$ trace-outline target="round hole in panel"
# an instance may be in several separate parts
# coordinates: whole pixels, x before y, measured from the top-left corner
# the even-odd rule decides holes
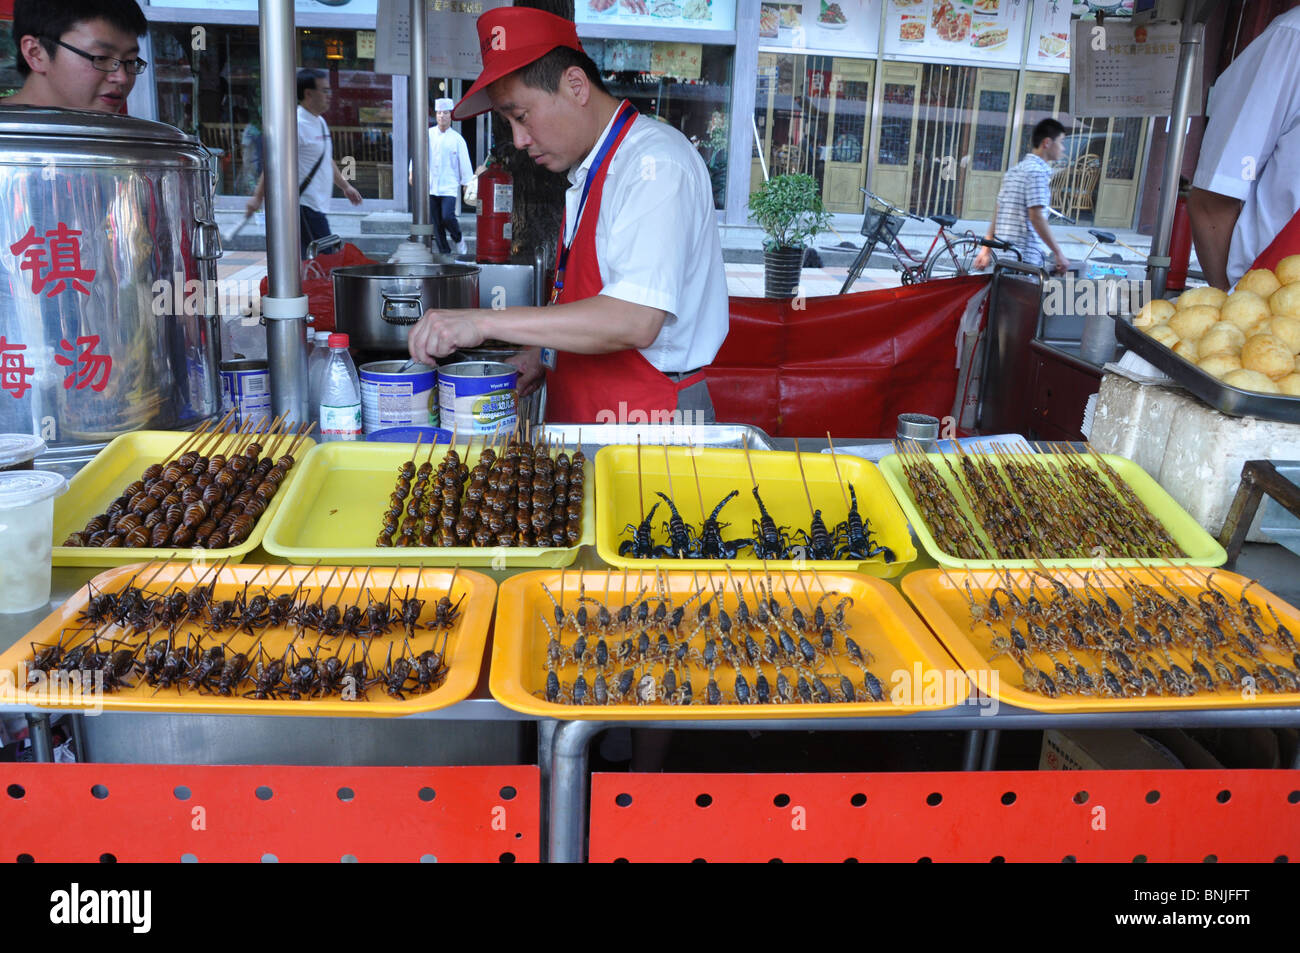
[[[705,793],[697,796],[695,800],[696,805],[702,808],[707,808],[712,804],[713,800],[710,794]]]
[[[621,857],[613,859],[613,863],[618,863],[625,864],[630,863],[628,859]]]
[[[418,792],[418,796],[421,801],[428,802],[432,801],[436,796],[434,789],[427,787],[421,787]]]
[[[1231,798],[1231,791],[1226,789],[1218,792],[1216,796],[1217,802],[1221,804],[1227,803]]]
[[[1067,855],[1062,858],[1062,863],[1077,863],[1077,858],[1073,855]]]
[[[516,859],[515,855],[510,852],[505,852],[500,855],[499,860],[502,863],[514,863]]]
[[[100,854],[99,862],[105,864],[113,864],[117,863],[117,858],[111,853],[106,853]]]
[[[855,807],[860,807],[865,805],[868,799],[866,794],[858,792],[851,796],[850,800],[850,804]]]
[[[191,853],[185,853],[180,859],[180,863],[198,863],[198,859],[197,856]]]
[[[789,805],[791,798],[787,795],[782,793],[775,796],[773,800],[774,805],[779,808],[783,808]]]
[[[94,798],[99,799],[105,799],[110,795],[107,787],[101,784],[96,784],[91,787],[91,793]]]
[[[1207,854],[1203,861],[1205,863],[1217,863],[1218,861],[1217,855],[1213,854]]]
[[[1134,856],[1132,863],[1146,863],[1147,859],[1146,855],[1142,854],[1138,854]]]
[[[629,807],[633,801],[632,795],[625,793],[620,793],[614,799],[617,806],[622,807]]]
[[[772,858],[767,862],[770,864],[782,864],[783,860],[780,858]]]
[[[855,864],[859,863],[858,858],[850,857],[845,859],[844,864]]]
[[[1295,791],[1291,791],[1288,795],[1287,799],[1289,803],[1294,804],[1300,803],[1300,790]]]
[[[1145,796],[1146,803],[1150,804],[1154,804],[1158,802],[1161,796],[1160,792],[1157,790],[1150,790]]]
[[[927,856],[922,857],[918,858],[917,863],[930,863],[932,862],[931,858]]]
[[[1289,859],[1287,855],[1283,854],[1276,857],[1275,856],[1274,863],[1288,863]]]
[[[1080,790],[1074,794],[1072,799],[1075,804],[1081,805],[1086,803],[1089,799],[1089,793],[1085,790]]]
[[[16,858],[16,862],[21,863],[34,863],[35,859],[32,855],[25,853],[19,853]]]
[[[336,792],[338,799],[342,802],[350,802],[355,799],[355,794],[354,790],[348,787],[341,787]]]
[[[419,859],[419,863],[438,863],[437,857],[431,854],[423,854]]]
[[[703,858],[694,858],[690,863],[703,864],[707,863],[707,860]]]
[[[931,806],[937,806],[942,802],[943,798],[942,794],[938,792],[933,792],[927,796],[926,803]]]
[[[1001,855],[996,855],[990,859],[989,863],[1005,863],[1005,857]]]
[[[1001,803],[1004,805],[1009,806],[1015,803],[1017,796],[1015,792],[1007,791],[1001,797]]]
[[[278,863],[278,857],[272,853],[264,853],[261,858],[261,863]]]
[[[359,862],[356,856],[351,854],[346,854],[341,857],[340,862],[343,863],[357,863]]]
[[[255,795],[259,800],[268,801],[273,797],[273,790],[268,786],[262,785],[255,788]]]
[[[187,786],[179,785],[173,789],[173,794],[175,798],[182,801],[187,800],[191,797],[191,791]]]
[[[8,796],[13,799],[22,799],[25,795],[25,789],[17,783],[8,785],[7,792]]]
[[[507,785],[502,787],[499,792],[500,796],[503,800],[513,800],[517,795],[517,791],[515,787]]]

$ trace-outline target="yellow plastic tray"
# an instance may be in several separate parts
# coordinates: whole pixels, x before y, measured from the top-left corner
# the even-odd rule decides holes
[[[1162,524],[1187,556],[1172,560],[1161,558],[1106,558],[1108,565],[1136,566],[1173,564],[1206,567],[1220,567],[1227,559],[1226,552],[1162,487],[1134,462],[1115,455],[1103,454],[1103,458],[1134,491],[1139,498]],[[962,559],[945,552],[937,542],[916,504],[897,453],[880,460],[880,470],[904,511],[923,547],[937,563],[947,567],[973,569],[997,567],[1028,568],[1035,566],[1034,560],[1012,559]],[[982,540],[989,542],[974,514],[965,503],[943,461],[947,455],[956,467],[955,455],[932,453],[925,455],[942,475]],[[1095,561],[1090,558],[1059,559],[1045,557],[1039,561],[1049,567],[1088,567]],[[1063,468],[1066,456],[1059,454],[1031,454],[1031,461]],[[1086,454],[1081,458],[1075,454],[1071,458],[1092,466]],[[995,466],[1001,465],[995,456],[992,461]],[[1088,514],[1080,513],[1080,519],[1086,519]]]
[[[1023,670],[1008,654],[989,661],[995,651],[989,643],[998,635],[1008,635],[1008,617],[999,622],[970,624],[971,612],[964,590],[965,583],[990,590],[998,584],[992,570],[952,571],[950,579],[937,569],[912,572],[902,580],[902,589],[951,655],[966,671],[986,673],[987,692],[1003,702],[1022,708],[1052,713],[1278,707],[1300,704],[1300,694],[1240,691],[1199,692],[1187,697],[1165,695],[1133,698],[1075,695],[1052,698],[1023,689]],[[1201,568],[1181,571],[1150,568],[1108,570],[1107,575],[1159,587],[1161,579],[1195,603],[1196,582],[1210,574]],[[1249,600],[1257,606],[1270,605],[1291,632],[1300,634],[1300,611],[1257,585],[1250,589]],[[1124,625],[1133,633],[1131,600],[1115,577],[1100,585],[1096,573],[1090,576],[1093,592],[1103,588],[1125,611]],[[1248,579],[1228,572],[1215,571],[1212,578],[1235,608]],[[1073,590],[1084,588],[1081,570],[1056,570],[1051,574]],[[1020,598],[1026,599],[1030,572],[1010,570]],[[1099,661],[1094,653],[1071,649],[1077,659],[1090,668],[1096,680]],[[1054,665],[1044,652],[1034,652],[1030,655],[1038,669],[1054,675]],[[1175,663],[1190,674],[1190,650],[1172,652]],[[1261,648],[1267,661],[1293,665],[1289,656]],[[1035,594],[1045,603],[1052,594],[1041,577]],[[1063,652],[1051,653],[1073,670],[1074,665]],[[1262,609],[1267,631],[1274,625],[1266,609]],[[1022,635],[1028,625],[1022,620],[1016,624]],[[1115,672],[1118,664],[1111,659],[1106,666]],[[1159,651],[1151,655],[1167,666]],[[1230,640],[1235,633],[1224,628]]]
[[[303,471],[266,533],[263,544],[268,552],[300,563],[321,559],[333,563],[371,565],[487,566],[496,569],[521,566],[560,567],[575,562],[580,546],[595,543],[594,482],[589,461],[584,486],[583,535],[579,546],[562,548],[500,547],[379,547],[375,544],[401,463],[410,460],[416,449],[412,444],[329,442],[318,446],[296,468]],[[480,457],[476,448],[463,460],[471,469]],[[446,447],[435,449],[431,461],[436,467]],[[416,454],[416,464],[424,462],[428,449],[422,446]]]
[[[641,488],[647,513],[655,502],[660,504],[654,516],[654,542],[666,544],[668,511],[656,491],[672,497],[682,518],[697,531],[713,507],[734,488],[741,492],[727,504],[720,515],[725,539],[754,537],[753,524],[759,514],[744,450],[669,447],[667,461],[663,446],[641,446]],[[904,516],[876,465],[850,455],[835,456],[845,488],[841,489],[829,454],[801,453],[810,496],[830,530],[847,517],[848,483],[854,484],[860,514],[870,521],[868,528],[876,544],[890,548],[897,559],[887,565],[882,554],[867,560],[798,561],[797,569],[812,565],[829,570],[853,570],[884,579],[900,575],[918,556]],[[596,453],[596,483],[601,506],[597,527],[597,551],[607,564],[635,569],[655,567],[717,570],[726,565],[741,569],[761,569],[764,562],[751,556],[727,560],[646,559],[619,555],[619,545],[632,537],[627,525],[641,522],[638,498],[637,453],[636,446],[607,446]],[[752,451],[749,455],[764,504],[777,525],[807,531],[812,519],[794,452]],[[796,560],[769,560],[771,569],[796,569]],[[692,458],[699,473],[700,489],[697,494]]]
[[[597,604],[605,604],[606,579],[610,581],[608,605],[612,615],[645,585],[655,597],[654,573],[627,571],[625,596],[623,570],[562,573],[538,570],[511,577],[500,586],[490,677],[491,692],[506,708],[547,718],[633,721],[887,716],[963,704],[969,696],[969,683],[891,584],[857,574],[837,571],[813,574],[785,574],[797,605],[811,617],[800,577],[816,601],[824,589],[841,594],[824,602],[829,614],[841,595],[853,598],[844,615],[850,637],[876,658],[867,664],[883,689],[884,701],[776,704],[705,704],[709,672],[700,660],[691,661],[676,673],[679,681],[689,670],[695,702],[688,707],[659,702],[577,706],[546,701],[547,649],[554,623],[553,604],[541,587],[544,583],[569,614],[577,611],[581,583],[588,598],[590,649],[595,651]],[[662,574],[675,606],[701,586],[728,583],[725,573],[671,571]],[[822,660],[815,670],[834,693],[840,672],[849,677],[860,700],[863,696],[863,673],[848,660],[842,636],[837,636],[835,665]],[[612,660],[604,675],[611,686],[625,668],[633,667],[636,680],[649,673],[658,681],[665,674],[662,663],[646,668]],[[716,683],[727,696],[734,690],[735,669],[722,660],[716,667]],[[606,638],[611,657],[624,638],[638,639],[641,630],[637,625]],[[684,639],[696,628],[698,601],[688,606],[680,633]],[[557,674],[567,690],[578,676],[578,666],[570,660]],[[751,615],[757,607],[747,573],[733,576],[742,585]],[[772,663],[761,664],[775,698],[777,670]],[[734,620],[737,606],[735,591],[729,589],[722,604]],[[689,639],[692,649],[703,652],[707,634],[701,629]],[[578,634],[567,625],[560,641],[570,652]],[[789,611],[779,572],[773,575],[779,602]],[[752,666],[741,665],[753,693],[756,676]],[[590,686],[600,671],[592,665],[584,675]],[[743,634],[733,624],[732,637],[743,649]],[[752,636],[761,648],[766,634],[756,630]],[[789,665],[782,666],[793,685],[797,677]],[[652,626],[647,630],[653,644],[660,632]],[[806,638],[820,648],[818,634],[809,633]]]
[[[486,575],[461,569],[457,574],[450,597],[453,603],[465,595],[457,622],[450,632],[446,648],[449,670],[443,683],[428,694],[405,693],[405,701],[389,696],[379,683],[354,700],[331,697],[294,700],[284,697],[261,700],[241,697],[253,687],[246,683],[231,697],[173,688],[156,692],[137,675],[129,679],[137,685],[100,696],[105,710],[218,714],[307,715],[338,717],[407,715],[447,707],[467,698],[477,685],[495,596],[496,584]],[[19,689],[25,684],[18,671],[19,663],[32,659],[32,643],[57,644],[61,632],[78,629],[77,616],[94,592],[115,591],[137,575],[136,586],[149,581],[149,592],[163,592],[174,581],[189,585],[211,567],[193,561],[160,564],[125,566],[100,574],[0,657],[0,671],[8,671]],[[301,581],[315,598],[334,568],[245,564],[221,569],[214,599],[232,599],[250,579],[249,598],[275,582],[271,595],[291,592]],[[392,580],[396,605],[407,586],[427,601],[419,625],[432,620],[437,599],[446,593],[452,569],[375,569],[366,580],[366,591],[382,601]],[[355,643],[357,656],[367,647],[372,670],[382,669],[391,644],[395,655],[403,649],[405,634],[399,624],[390,635],[368,639],[343,636],[322,643],[321,658],[337,653],[345,657]],[[267,653],[280,659],[291,642],[300,654],[308,654],[317,646],[318,634],[308,629],[302,637],[292,628],[266,629],[259,633]],[[348,579],[346,566],[338,570],[325,593],[325,606],[341,595],[345,604],[359,595],[364,572],[358,568]],[[227,628],[223,633],[204,636],[201,643],[206,649],[219,640],[227,643],[226,656],[249,650],[258,638]],[[443,633],[418,628],[410,644],[413,655],[441,646]],[[127,637],[127,632],[114,625],[101,633],[102,644]],[[188,623],[177,632],[178,641],[201,628]],[[67,649],[91,635],[88,629],[83,636],[64,640]],[[164,629],[149,636],[148,642],[167,637]],[[134,647],[141,637],[115,648]]]
[[[192,436],[191,432],[138,431],[119,435],[70,480],[68,492],[55,499],[52,562],[56,566],[115,566],[157,559],[200,557],[214,561],[222,559],[240,562],[260,544],[267,529],[286,496],[291,492],[303,467],[304,458],[316,443],[309,438],[303,440],[294,455],[296,462],[250,534],[239,546],[216,549],[204,549],[192,547],[137,548],[66,547],[59,544],[72,533],[79,531],[95,516],[105,511],[126,486],[139,479],[146,468],[167,458],[175,449]],[[280,442],[276,457],[286,452],[293,441],[288,437]]]

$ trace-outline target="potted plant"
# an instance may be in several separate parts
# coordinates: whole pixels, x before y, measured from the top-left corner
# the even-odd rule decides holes
[[[811,176],[804,174],[785,174],[772,177],[764,183],[750,196],[748,207],[754,220],[767,234],[764,242],[765,290],[766,297],[793,297],[798,284],[807,244],[815,235],[829,227],[830,215],[825,210],[817,183]]]

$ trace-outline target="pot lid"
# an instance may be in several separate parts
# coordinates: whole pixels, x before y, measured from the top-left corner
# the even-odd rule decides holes
[[[35,504],[62,494],[68,487],[66,479],[59,474],[51,471],[32,470],[30,471],[11,471],[0,473],[0,509],[7,509]]]
[[[132,117],[89,110],[0,105],[0,136],[68,136],[83,139],[125,139],[193,145],[197,141],[177,128],[168,124]]]
[[[27,462],[45,452],[47,448],[46,444],[39,438],[29,434],[0,434],[0,468],[8,467]]]

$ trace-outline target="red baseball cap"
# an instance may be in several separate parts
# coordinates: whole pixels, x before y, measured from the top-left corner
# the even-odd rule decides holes
[[[486,89],[491,83],[534,62],[558,47],[568,47],[584,53],[579,42],[574,22],[544,11],[530,8],[507,6],[490,10],[479,17],[477,23],[483,66],[481,74],[452,112],[453,119],[463,120],[490,110],[492,105]]]

